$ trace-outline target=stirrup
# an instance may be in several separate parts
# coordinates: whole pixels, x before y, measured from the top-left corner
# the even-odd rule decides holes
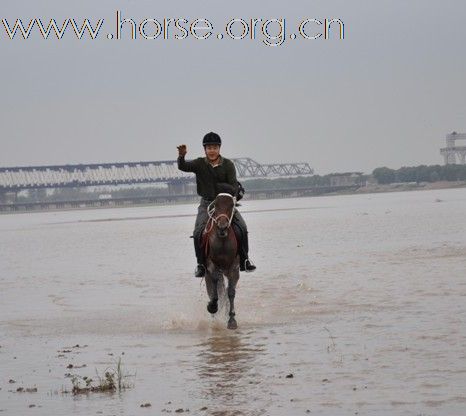
[[[202,264],[198,264],[195,270],[195,277],[200,278],[204,277],[206,272],[206,269],[204,265]]]

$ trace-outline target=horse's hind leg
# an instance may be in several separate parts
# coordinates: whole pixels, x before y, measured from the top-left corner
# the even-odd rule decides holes
[[[214,314],[218,311],[218,284],[219,274],[216,270],[212,271],[208,270],[207,272],[209,279],[206,278],[206,284],[209,280],[208,288],[208,292],[210,300],[207,305],[207,309],[209,313]]]
[[[234,302],[236,291],[236,287],[239,277],[239,269],[235,268],[232,273],[228,281],[229,282],[228,287],[228,294],[230,306],[229,317],[228,326],[227,324],[228,329],[237,329],[238,326],[235,317],[235,313]]]

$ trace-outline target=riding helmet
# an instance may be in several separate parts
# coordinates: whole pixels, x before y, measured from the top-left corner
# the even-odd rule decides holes
[[[204,148],[206,145],[216,144],[220,146],[222,142],[220,137],[217,133],[211,132],[205,135],[203,139],[203,144]]]

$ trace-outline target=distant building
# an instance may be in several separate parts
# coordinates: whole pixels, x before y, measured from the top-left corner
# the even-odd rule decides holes
[[[446,147],[440,149],[440,154],[444,157],[444,161],[445,165],[452,164],[466,164],[466,146],[457,146],[456,143],[457,140],[466,140],[466,133],[461,133],[453,132],[446,135]]]

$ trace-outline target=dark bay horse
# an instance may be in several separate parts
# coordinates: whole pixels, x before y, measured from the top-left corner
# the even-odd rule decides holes
[[[220,193],[212,203],[208,207],[209,220],[206,227],[205,233],[207,255],[206,260],[207,269],[205,278],[208,296],[210,300],[207,306],[208,313],[215,314],[218,310],[219,291],[224,290],[224,275],[228,281],[228,286],[227,291],[230,305],[228,327],[230,329],[237,329],[237,324],[235,317],[234,301],[237,283],[239,279],[239,264],[238,243],[232,226],[231,225],[235,210],[236,200],[230,194],[224,193]]]

